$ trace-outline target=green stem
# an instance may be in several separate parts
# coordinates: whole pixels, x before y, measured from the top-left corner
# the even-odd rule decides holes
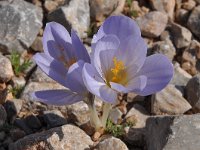
[[[111,104],[109,103],[104,103],[103,108],[103,113],[102,120],[102,124],[104,128],[106,127],[106,123],[108,118],[111,107]]]

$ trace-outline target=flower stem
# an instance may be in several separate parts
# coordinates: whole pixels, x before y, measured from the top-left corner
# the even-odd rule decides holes
[[[109,103],[104,103],[103,108],[103,113],[102,120],[102,124],[104,128],[106,127],[106,123],[108,118],[111,107],[111,104]]]
[[[96,110],[96,108],[94,104],[94,95],[90,93],[89,92],[87,99],[86,103],[87,103],[90,113],[90,121],[92,126],[94,126],[95,130],[97,130],[101,128],[102,128],[102,124],[98,116],[98,114]]]

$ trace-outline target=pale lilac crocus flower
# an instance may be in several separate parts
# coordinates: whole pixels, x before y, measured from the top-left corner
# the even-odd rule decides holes
[[[139,28],[135,22],[131,19],[127,17],[123,16],[112,16],[107,19],[100,28],[98,32],[93,39],[92,49],[93,51],[91,59],[92,64],[86,63],[83,68],[83,76],[84,82],[86,86],[89,91],[103,100],[108,103],[115,103],[119,92],[125,93],[132,92],[144,96],[152,94],[161,90],[169,83],[173,75],[173,68],[172,64],[167,57],[161,54],[156,54],[146,57],[147,51],[147,46],[141,35]]]

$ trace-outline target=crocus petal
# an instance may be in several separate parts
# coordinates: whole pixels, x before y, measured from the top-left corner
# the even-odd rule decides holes
[[[119,39],[121,41],[125,39],[131,35],[136,36],[141,36],[141,34],[140,30],[138,26],[131,18],[124,16],[112,16],[108,18],[107,18],[103,24],[100,28],[98,32],[93,38],[92,44],[93,43],[95,43],[100,39],[106,35],[112,34],[117,36]]]
[[[105,84],[103,80],[97,71],[94,67],[94,66],[87,63],[86,63],[83,68],[83,78],[85,85],[90,92],[100,98],[104,101],[110,103],[115,103],[117,98],[117,92],[113,90]]]
[[[52,105],[56,105],[60,106],[61,105],[72,104],[83,100],[83,97],[66,89],[67,90],[49,90],[41,91],[37,91],[33,93],[32,92],[32,97],[37,101],[43,102],[44,103]]]
[[[49,22],[51,23],[47,23],[44,31],[43,38],[43,44],[44,52],[49,55],[56,59],[61,61],[64,63],[68,61],[75,56],[72,46],[71,42],[72,44],[71,38],[67,30],[61,25],[55,22]]]
[[[153,93],[157,92],[163,89],[170,81],[173,75],[173,68],[172,64],[166,56],[159,54],[155,54],[146,58],[146,60],[143,66],[139,72],[138,75],[145,75],[147,78],[147,82],[146,86],[141,92],[137,92],[137,94],[144,96],[149,95]]]
[[[84,84],[81,74],[82,74],[82,70],[84,65],[84,62],[81,60],[71,66],[68,71],[67,76],[67,81],[66,79],[67,84],[70,89],[71,90],[75,92],[83,94],[87,92],[87,90]]]
[[[71,30],[71,34],[72,44],[75,50],[76,55],[79,61],[80,60],[84,60],[86,62],[90,63],[90,58],[88,53],[85,47],[79,38],[74,30]]]
[[[64,66],[63,64],[49,56],[44,53],[38,53],[34,55],[33,58],[37,64],[45,73],[46,74],[51,78],[59,83],[64,86],[67,87],[66,76],[67,78],[67,71],[68,71]]]
[[[94,65],[98,72],[103,76],[102,72],[105,72],[107,68],[109,68],[110,67],[112,63],[112,59],[115,52],[118,48],[120,43],[117,37],[113,35],[108,35],[99,40],[94,50],[94,52],[91,57],[92,63],[92,65]]]
[[[122,85],[117,83],[111,82],[110,81],[111,88],[119,92],[125,93],[134,92],[138,92],[142,91],[145,87],[146,86],[147,78],[147,77],[142,75],[140,76],[139,76],[128,82],[129,83],[125,86]]]

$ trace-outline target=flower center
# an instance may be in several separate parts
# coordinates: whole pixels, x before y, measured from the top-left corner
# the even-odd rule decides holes
[[[115,56],[113,59],[113,68],[112,68],[109,70],[108,71],[106,75],[106,81],[109,86],[110,86],[109,82],[113,82],[123,84],[121,85],[125,85],[127,82],[127,73],[126,68],[123,61],[118,60]]]

